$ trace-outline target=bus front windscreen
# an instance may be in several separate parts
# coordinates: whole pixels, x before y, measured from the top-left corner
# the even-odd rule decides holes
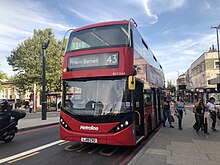
[[[79,31],[78,32],[74,32],[70,35],[67,48],[67,52],[79,50],[88,49],[101,48],[108,47],[123,46],[127,46],[128,44],[128,26],[127,24],[124,24],[120,25],[112,25],[97,27]]]
[[[63,108],[67,111],[73,115],[88,116],[98,116],[109,115],[114,114],[114,115],[123,113],[127,113],[131,111],[130,92],[126,87],[127,82],[124,78],[119,80],[101,80],[79,81],[64,81],[64,101]]]

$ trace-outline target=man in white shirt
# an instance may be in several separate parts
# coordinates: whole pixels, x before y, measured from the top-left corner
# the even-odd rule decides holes
[[[214,105],[215,99],[216,98],[212,97],[208,100],[210,101],[207,103],[207,107],[210,113],[212,121],[214,121],[212,123],[212,127],[210,128],[214,131],[218,131],[215,129],[216,121],[216,115],[219,110],[220,109],[216,108],[215,103]]]

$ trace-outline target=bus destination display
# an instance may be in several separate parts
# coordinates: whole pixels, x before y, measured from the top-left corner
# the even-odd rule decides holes
[[[118,67],[119,61],[119,54],[116,52],[112,52],[110,53],[105,53],[95,54],[85,55],[69,57],[68,62],[68,69],[71,70],[81,70],[97,68],[114,68]]]

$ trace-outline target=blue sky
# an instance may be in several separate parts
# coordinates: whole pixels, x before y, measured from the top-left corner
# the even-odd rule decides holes
[[[220,25],[220,0],[113,0],[109,1],[101,0],[19,0],[0,0],[0,62],[1,60],[0,70],[6,73],[10,76],[14,74],[11,67],[7,65],[6,56],[9,56],[12,49],[16,48],[19,43],[32,36],[34,29],[44,29],[49,27],[54,30],[56,38],[61,40],[66,30],[70,28],[75,28],[99,22],[115,20],[122,20],[132,18],[137,22],[139,30],[146,42],[151,48],[157,58],[163,67],[165,74],[165,78],[174,81],[177,79],[177,75],[185,72],[189,68],[193,61],[197,59],[203,52],[208,51],[212,44],[216,45],[216,35],[215,30],[210,27]]]

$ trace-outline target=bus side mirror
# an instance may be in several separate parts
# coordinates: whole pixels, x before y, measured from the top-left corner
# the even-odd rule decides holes
[[[136,80],[134,76],[129,76],[128,79],[128,86],[129,90],[135,90]]]

